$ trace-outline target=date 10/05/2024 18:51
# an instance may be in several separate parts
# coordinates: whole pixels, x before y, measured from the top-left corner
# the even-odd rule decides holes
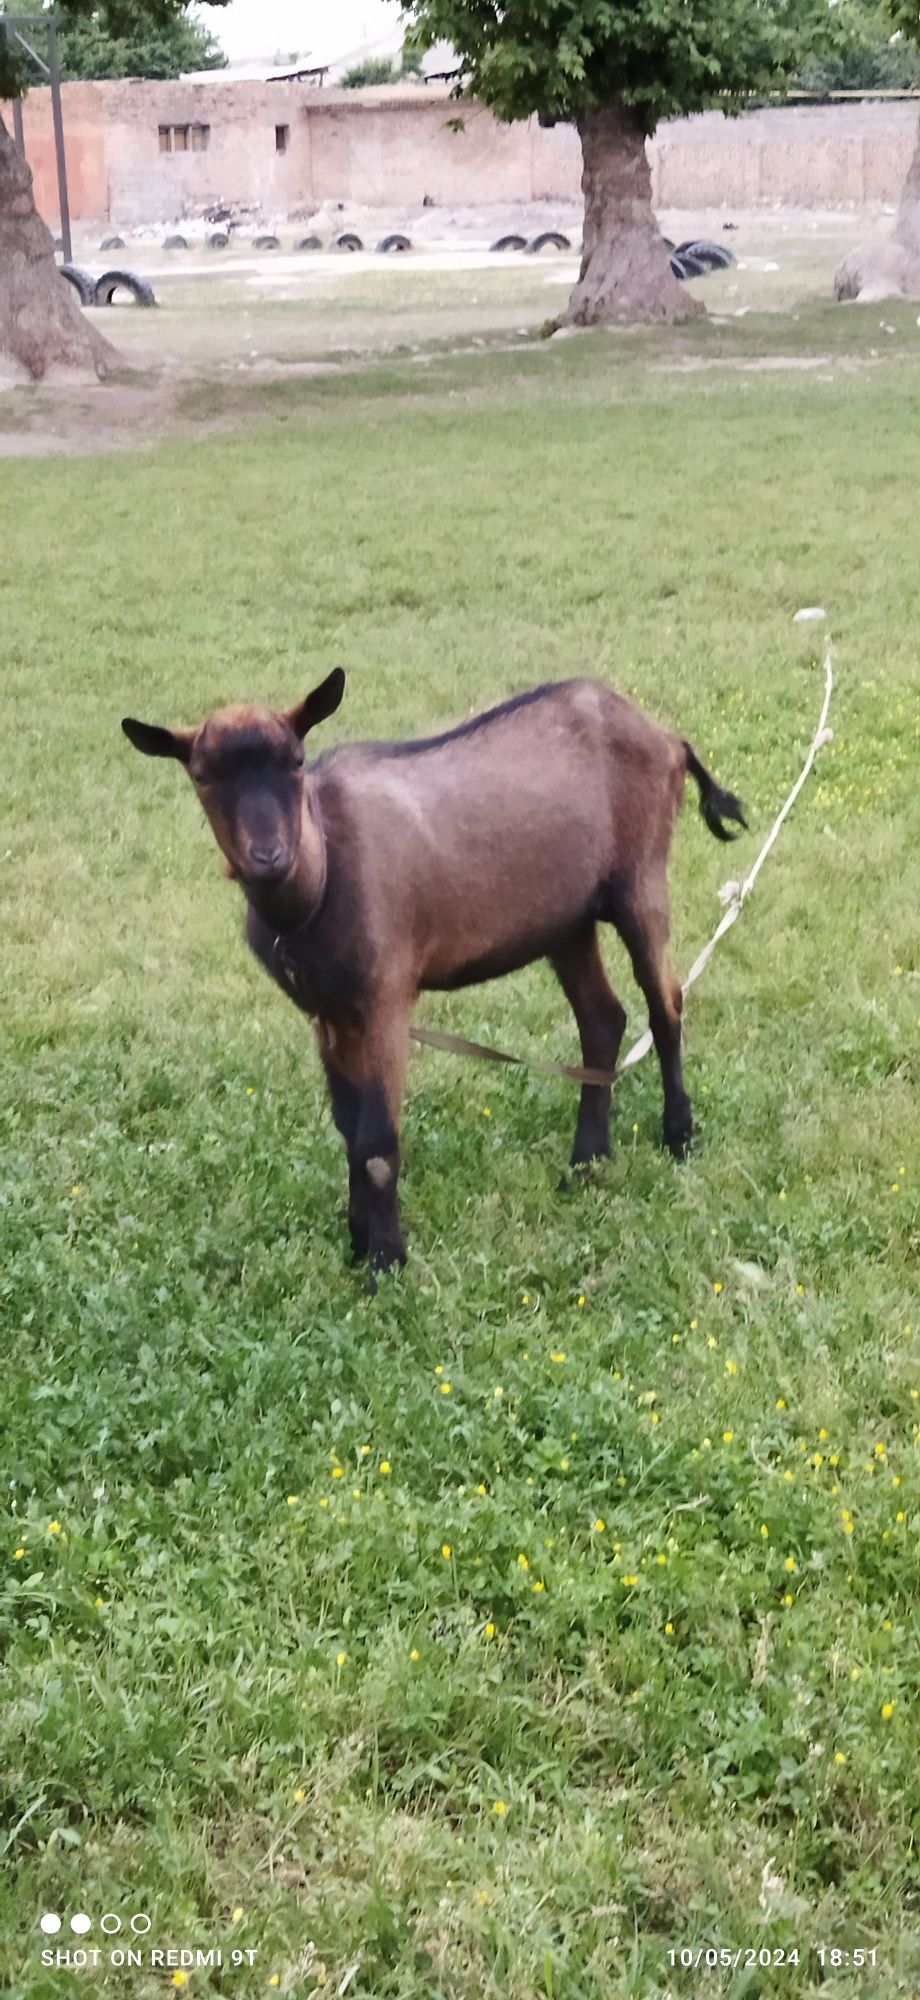
[[[686,1947],[669,1949],[665,1957],[670,1968],[694,1969],[709,1968],[740,1969],[799,1967],[806,1956],[813,1952],[822,1969],[875,1969],[877,1965],[877,1949],[865,1947],[849,1948],[822,1944],[803,1948],[798,1946],[786,1947]]]

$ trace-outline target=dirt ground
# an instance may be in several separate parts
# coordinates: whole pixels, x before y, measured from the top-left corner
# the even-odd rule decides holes
[[[155,312],[119,302],[92,314],[125,363],[106,384],[68,382],[9,388],[0,396],[0,457],[138,448],[184,425],[219,427],[245,418],[246,386],[335,371],[356,370],[388,352],[419,360],[449,348],[527,341],[555,317],[577,273],[580,230],[577,212],[555,204],[511,211],[350,212],[284,227],[279,251],[258,253],[243,232],[223,251],[211,251],[187,229],[188,251],[164,252],[161,232],[135,232],[120,251],[101,252],[98,233],[77,232],[73,261],[97,276],[107,269],[127,268],[151,280],[158,300]],[[735,267],[691,283],[716,319],[792,311],[831,297],[833,271],[846,249],[890,227],[890,215],[759,211],[749,213],[663,212],[662,232],[678,243],[708,235],[732,247]],[[306,231],[328,235],[335,226],[354,229],[370,244],[395,227],[412,236],[413,250],[403,253],[294,252],[293,244]],[[514,229],[527,236],[554,227],[571,236],[572,250],[534,256],[490,251],[496,235]],[[670,365],[701,366],[692,356]]]

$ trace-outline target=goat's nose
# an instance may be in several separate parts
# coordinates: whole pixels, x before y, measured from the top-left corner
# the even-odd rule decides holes
[[[282,844],[276,841],[270,845],[261,845],[253,844],[250,851],[252,860],[258,867],[268,869],[278,868],[282,860],[284,851]]]

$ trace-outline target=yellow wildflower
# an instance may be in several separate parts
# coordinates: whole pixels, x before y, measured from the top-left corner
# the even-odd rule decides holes
[[[391,1471],[391,1464],[387,1459],[380,1462],[379,1469],[382,1475],[389,1475]]]
[[[493,1802],[492,1810],[496,1815],[501,1816],[505,1815],[507,1808],[506,1801],[499,1799]]]
[[[883,1704],[881,1710],[881,1715],[883,1719],[890,1720],[894,1714],[895,1702],[891,1700]]]
[[[450,1544],[445,1542],[441,1547],[441,1551],[442,1557],[446,1560],[450,1560],[452,1553],[452,1547]]]
[[[336,1665],[340,1668],[346,1663],[347,1655],[345,1651],[339,1651],[336,1656]]]

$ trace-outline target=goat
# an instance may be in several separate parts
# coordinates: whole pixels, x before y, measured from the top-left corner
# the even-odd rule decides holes
[[[689,745],[601,683],[583,678],[536,687],[438,735],[412,741],[340,745],[305,765],[303,740],[341,704],[345,674],[339,668],[286,713],[244,705],[216,711],[201,727],[174,731],[125,718],[121,727],[141,753],[175,757],[186,767],[223,854],[247,897],[247,943],[276,981],[315,1022],[335,1120],[348,1152],[350,1236],[356,1261],[367,1257],[372,1273],[406,1261],[398,1204],[399,1136],[412,1011],[420,990],[454,989],[549,959],[575,1015],[585,1067],[614,1071],[626,1023],[625,1010],[608,982],[599,947],[598,923],[613,923],[625,943],[647,1006],[664,1087],[664,1138],[674,1157],[684,1157],[693,1135],[692,1116],[681,1068],[681,989],[669,962],[668,850],[688,770],[699,786],[702,817],[718,839],[735,839],[724,821],[747,825],[741,803],[717,785]],[[610,1087],[590,1081],[582,1086],[572,1157],[577,1168],[609,1152]]]

